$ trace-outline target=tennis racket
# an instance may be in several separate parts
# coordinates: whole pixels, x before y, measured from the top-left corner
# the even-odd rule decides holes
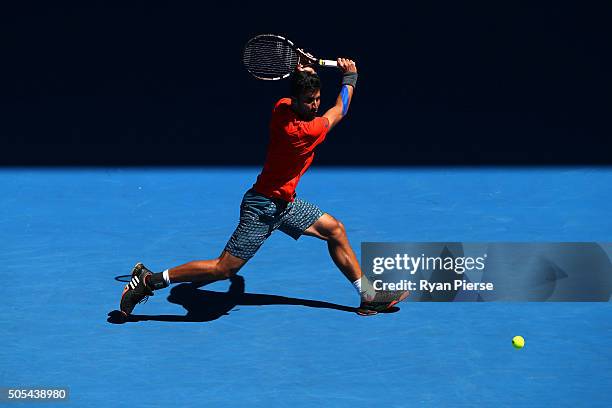
[[[243,52],[243,62],[248,72],[258,79],[265,80],[280,80],[288,77],[295,69],[298,65],[309,66],[337,67],[337,61],[319,59],[301,49],[296,47],[293,42],[281,36],[272,34],[262,34],[254,37],[249,40],[246,45]]]

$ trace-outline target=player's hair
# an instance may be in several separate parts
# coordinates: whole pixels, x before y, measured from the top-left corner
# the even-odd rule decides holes
[[[321,82],[318,75],[303,71],[297,71],[292,74],[290,84],[290,88],[291,96],[296,97],[306,92],[311,92],[316,90],[320,90],[321,86]]]

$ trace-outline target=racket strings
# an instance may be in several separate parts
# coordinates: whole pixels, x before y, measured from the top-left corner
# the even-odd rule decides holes
[[[270,39],[261,39],[259,40],[250,42],[245,48],[243,56],[243,62],[248,71],[252,74],[258,77],[273,79],[273,78],[282,77],[291,73],[300,60],[296,52],[287,42]]]

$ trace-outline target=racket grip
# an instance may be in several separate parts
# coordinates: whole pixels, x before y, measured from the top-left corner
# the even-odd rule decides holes
[[[326,60],[320,59],[318,63],[320,66],[329,67],[337,67],[337,61],[330,60]]]

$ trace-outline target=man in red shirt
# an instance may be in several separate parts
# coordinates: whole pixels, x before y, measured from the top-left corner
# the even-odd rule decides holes
[[[379,296],[363,276],[355,254],[350,245],[342,223],[313,204],[297,198],[295,191],[301,177],[313,162],[315,148],[324,140],[331,129],[338,124],[347,113],[357,81],[357,70],[354,60],[339,58],[338,65],[343,74],[342,88],[334,106],[322,116],[316,116],[320,105],[320,79],[312,68],[298,67],[292,78],[291,98],[282,98],[275,105],[270,123],[270,139],[264,166],[253,187],[245,193],[241,204],[240,221],[221,255],[216,259],[194,261],[154,274],[139,262],[134,268],[131,277],[122,294],[120,308],[125,316],[129,315],[135,306],[156,290],[166,287],[171,283],[212,281],[232,278],[256,252],[273,231],[278,229],[297,240],[302,235],[316,237],[327,242],[329,253],[335,264],[361,295],[361,306],[356,310],[359,315],[371,315],[390,307],[404,298],[396,295]]]

